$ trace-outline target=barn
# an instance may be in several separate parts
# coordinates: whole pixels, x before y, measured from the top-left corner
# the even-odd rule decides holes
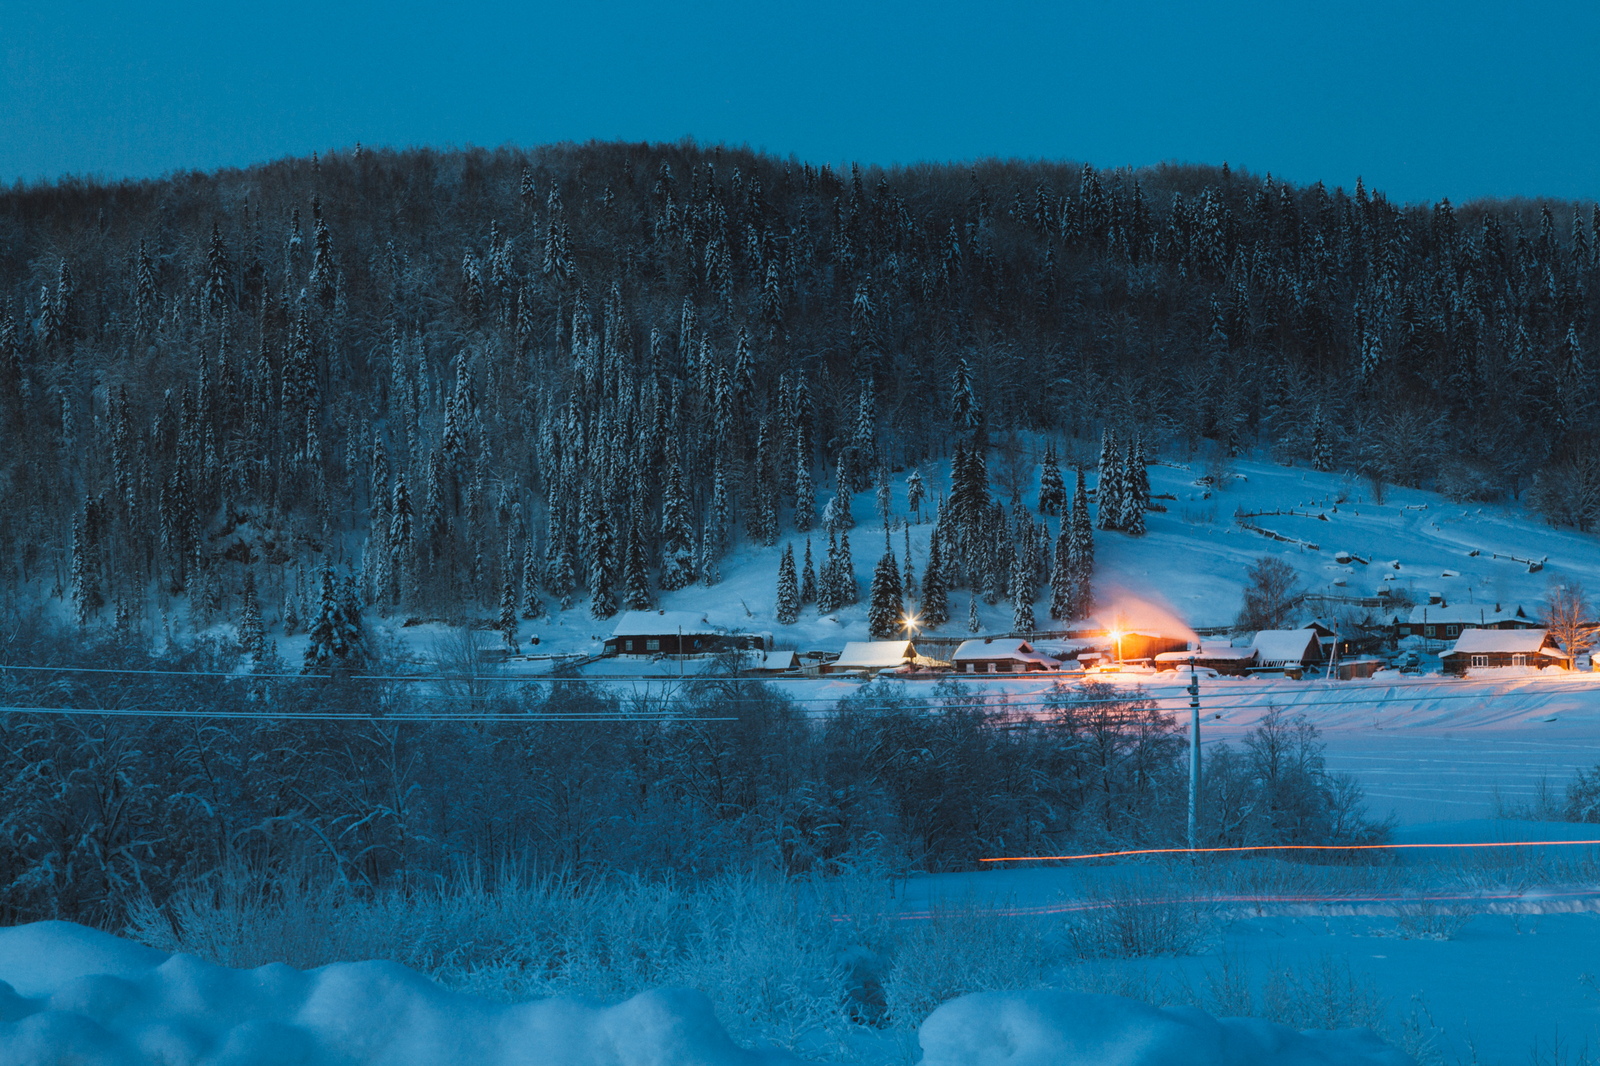
[[[1051,671],[1059,669],[1061,664],[1055,658],[1038,652],[1026,640],[997,638],[965,640],[957,649],[951,659],[957,673],[1017,673]]]
[[[1444,673],[1463,676],[1470,670],[1510,667],[1543,667],[1554,665],[1566,668],[1566,658],[1555,640],[1545,629],[1495,630],[1474,628],[1463,632],[1450,650],[1440,657]]]

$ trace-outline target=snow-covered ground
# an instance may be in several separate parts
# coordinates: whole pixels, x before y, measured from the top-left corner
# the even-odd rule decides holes
[[[605,1006],[550,1001],[503,1007],[445,991],[393,964],[348,962],[301,974],[283,967],[232,972],[58,924],[0,930],[0,1004],[0,1062],[358,1062],[725,1063],[761,1061],[733,1045],[698,994],[661,991]],[[1206,903],[1207,931],[1192,955],[1110,963],[1089,983],[1160,1001],[1219,1001],[1232,1011],[1264,1013],[1270,996],[1375,1003],[1428,1059],[1449,1063],[1573,1062],[1600,1049],[1600,885],[1590,849],[1551,844],[1526,861],[1572,872],[1566,883],[1490,858],[1357,891],[1251,902],[1250,864],[1237,867],[1238,892]],[[1575,580],[1600,593],[1600,538],[1546,526],[1512,506],[1454,505],[1431,493],[1391,488],[1380,505],[1341,476],[1241,461],[1221,492],[1197,486],[1198,466],[1152,465],[1150,483],[1167,511],[1150,513],[1146,537],[1096,533],[1098,619],[1171,633],[1229,624],[1239,607],[1247,567],[1264,554],[1288,561],[1310,592],[1362,598],[1396,586],[1417,602],[1521,605],[1533,615],[1552,580]],[[1203,678],[1203,741],[1237,743],[1271,706],[1303,713],[1320,728],[1329,766],[1360,779],[1373,814],[1394,816],[1400,843],[1589,839],[1588,827],[1489,820],[1495,810],[1526,804],[1600,761],[1600,674],[1506,670],[1463,679],[1441,677],[1425,654],[1424,673],[1351,681]],[[931,1015],[919,1032],[924,1063],[1398,1062],[1361,1036],[1299,1037],[1261,1023],[1217,1023],[1197,1012],[1055,993],[992,992],[958,999]],[[777,563],[786,541],[803,557],[804,537],[788,533],[772,550],[742,544],[720,562],[721,582],[661,596],[661,609],[692,611],[727,629],[775,633],[780,647],[828,651],[867,637],[865,603],[820,618],[810,605],[792,627],[774,623]],[[961,907],[991,922],[1039,921],[1077,909],[1100,872],[1057,868],[993,869],[886,886],[887,904],[912,923]],[[594,657],[613,628],[577,601],[571,609],[521,626],[522,650],[571,659]],[[703,673],[713,665],[610,660],[581,667],[579,675],[623,690],[671,688],[674,679],[634,680],[641,673]],[[458,635],[441,625],[372,620],[422,662],[460,659]],[[871,492],[855,498],[852,549],[862,600],[885,541]],[[1100,679],[1143,688],[1176,714],[1188,713],[1187,676],[1130,672]],[[775,684],[819,714],[861,683],[836,679],[785,679]],[[967,683],[1024,711],[1037,706],[1051,679],[1014,677]],[[1008,632],[1012,607],[977,600],[983,632]],[[967,636],[968,591],[951,593],[951,621],[937,637]],[[1234,523],[1233,513],[1293,510],[1311,515],[1262,515],[1250,521],[1300,543],[1276,541]],[[928,508],[910,530],[914,567],[920,578],[930,531]],[[554,658],[504,668],[531,676],[550,671]],[[295,662],[304,639],[279,636],[281,652]],[[1231,995],[1172,997],[1172,989],[1203,987]],[[932,489],[947,489],[944,467],[923,470]],[[811,534],[814,563],[823,561],[827,535]],[[904,532],[897,528],[888,541],[903,566]],[[926,682],[902,682],[907,697],[930,694]],[[906,515],[904,480],[896,481],[895,509]],[[916,1047],[883,1060],[914,1061]]]
[[[384,962],[336,963],[303,974],[278,963],[251,970],[228,970],[185,955],[169,955],[68,923],[40,923],[0,931],[0,1063],[33,1066],[60,1063],[95,1066],[207,1064],[337,1066],[453,1066],[457,1064],[567,1066],[740,1066],[797,1061],[785,1051],[740,1049],[727,1037],[704,995],[683,988],[649,991],[610,1007],[557,998],[507,1006],[444,990],[413,971]],[[973,994],[954,1000],[929,1015],[918,1034],[922,1062],[929,1066],[1010,1063],[1025,1066],[1095,1066],[1111,1062],[1139,1066],[1401,1066],[1406,1058],[1365,1030],[1302,1033],[1258,1020],[1217,1020],[1194,1008],[1162,1009],[1125,998],[1043,991]]]

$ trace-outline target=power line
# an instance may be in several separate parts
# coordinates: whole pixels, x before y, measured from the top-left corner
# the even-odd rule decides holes
[[[1346,851],[1518,847],[1600,845],[1600,839],[1581,840],[1549,840],[1494,842],[1428,843],[1339,844],[1317,845],[1291,844],[1193,848],[1156,848],[1051,856],[1013,856],[979,859],[981,863],[1050,861],[1067,861],[1151,855],[1240,853],[1268,851]]]
[[[473,714],[397,714],[387,715],[279,712],[187,711],[134,708],[102,708],[15,706],[0,706],[0,713],[43,714],[77,717],[187,718],[213,720],[320,721],[378,724],[405,722],[491,722],[505,724],[535,724],[545,722],[628,722],[633,723],[738,721],[732,717],[693,717],[557,714],[495,715]]]

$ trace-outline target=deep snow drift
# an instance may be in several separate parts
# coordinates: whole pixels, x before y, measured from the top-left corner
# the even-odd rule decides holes
[[[386,962],[338,963],[303,973],[278,963],[247,971],[224,969],[183,954],[169,955],[76,925],[48,921],[0,931],[0,1066],[243,1064],[423,1066],[459,1063],[558,1066],[749,1066],[798,1060],[781,1051],[740,1049],[726,1036],[705,996],[684,988],[650,991],[609,1007],[556,998],[506,1006],[443,990],[412,970]],[[1218,1020],[1189,1007],[1165,1010],[1123,998],[1059,992],[969,994],[938,1008],[921,1027],[919,1038],[925,1066],[1124,1064],[1128,1066],[1363,1066],[1400,1066],[1409,1060],[1364,1030],[1303,1034],[1259,1020]]]

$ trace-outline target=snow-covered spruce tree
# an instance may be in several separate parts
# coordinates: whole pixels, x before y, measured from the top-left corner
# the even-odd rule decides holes
[[[703,551],[700,566],[709,572],[719,555],[729,547],[731,531],[727,483],[720,457],[715,464],[713,479],[713,492],[708,529],[713,553],[708,557]]]
[[[1039,513],[1046,515],[1059,515],[1065,510],[1066,492],[1053,444],[1048,446],[1042,463],[1041,482],[1039,501]]]
[[[975,634],[981,631],[981,623],[977,607],[977,598],[975,594],[969,598],[969,608],[968,631]]]
[[[912,600],[917,596],[917,587],[915,578],[909,530],[909,523],[903,527],[904,533],[904,562],[902,592],[905,599]]]
[[[1119,458],[1114,430],[1106,429],[1102,431],[1102,445],[1097,468],[1096,504],[1097,508],[1096,528],[1103,530],[1113,529],[1120,514],[1120,502],[1117,498]]]
[[[816,574],[814,568],[810,537],[805,542],[804,564],[800,576],[800,600],[802,604],[816,602],[818,597]]]
[[[515,569],[512,563],[513,555],[508,542],[505,565],[503,569],[499,609],[496,627],[512,655],[520,652],[517,636],[518,623],[515,580]]]
[[[538,593],[538,565],[537,558],[531,537],[526,543],[522,567],[522,602],[521,617],[528,620],[540,618],[544,613],[544,604]]]
[[[648,566],[645,556],[644,540],[636,508],[629,523],[626,551],[623,570],[624,602],[628,609],[637,611],[648,610],[652,605]]]
[[[1083,474],[1080,469],[1077,480],[1077,491],[1074,499],[1070,531],[1068,562],[1074,587],[1072,605],[1076,617],[1087,617],[1094,609],[1091,581],[1094,568],[1094,555],[1093,534],[1085,498]]]
[[[247,569],[242,594],[242,604],[240,620],[237,629],[237,636],[241,649],[258,661],[264,649],[265,630],[254,580],[253,571]]]
[[[1143,535],[1146,529],[1144,499],[1138,487],[1139,473],[1137,452],[1132,448],[1125,454],[1122,470],[1120,501],[1121,507],[1117,528],[1131,535]]]
[[[839,590],[838,572],[839,566],[837,537],[830,532],[826,557],[820,572],[817,593],[818,615],[826,615],[838,609],[843,603]]]
[[[342,675],[364,664],[364,646],[359,603],[353,588],[346,588],[337,581],[331,563],[325,563],[321,569],[318,605],[307,630],[309,641],[303,659],[303,674]]]
[[[859,599],[859,591],[854,571],[848,532],[841,532],[839,543],[839,565],[836,577],[838,593],[841,605],[849,605],[857,603]]]
[[[936,534],[931,537],[927,561],[921,585],[920,605],[922,622],[929,627],[937,627],[949,622],[949,610],[947,590],[940,553],[940,539]]]
[[[1310,434],[1311,438],[1310,446],[1313,469],[1323,472],[1331,471],[1333,463],[1333,452],[1330,428],[1324,416],[1322,406],[1319,404],[1314,407]]]
[[[921,521],[921,506],[927,497],[926,487],[922,476],[919,470],[913,469],[907,477],[908,508],[916,515],[917,522]]]
[[[1071,543],[1070,520],[1065,520],[1060,534],[1055,541],[1054,558],[1050,580],[1051,597],[1049,607],[1049,616],[1056,620],[1064,620],[1076,617],[1074,606],[1076,582],[1071,562]]]
[[[593,507],[589,520],[589,590],[591,597],[590,613],[595,619],[610,618],[617,613],[616,587],[618,578],[618,554],[616,540],[606,508],[602,504]]]
[[[1027,561],[1022,552],[1018,552],[1014,557],[1011,576],[1013,603],[1013,616],[1012,627],[1014,632],[1031,632],[1037,629],[1033,607],[1034,595],[1033,576]]]
[[[876,639],[891,639],[898,629],[903,607],[900,595],[900,583],[898,562],[891,551],[886,548],[875,569],[869,592],[868,626],[869,634]]]
[[[836,493],[830,504],[835,529],[841,531],[855,527],[852,507],[853,503],[850,475],[846,467],[844,457],[849,449],[843,449],[840,454],[840,465],[835,471]]]
[[[800,608],[801,598],[796,571],[792,544],[787,544],[781,557],[777,585],[775,617],[780,624],[790,625],[798,620]]]
[[[713,587],[719,580],[719,569],[716,563],[717,554],[715,544],[715,534],[712,523],[708,522],[702,531],[700,554],[695,564],[702,583],[707,588]]]
[[[797,532],[809,532],[816,521],[815,508],[815,492],[811,471],[804,455],[796,454],[796,484],[794,518],[794,526]]]
[[[877,508],[881,519],[886,529],[890,528],[892,513],[892,497],[890,472],[887,460],[877,464],[877,489],[876,496]]]
[[[675,455],[668,455],[666,475],[662,490],[662,559],[659,584],[662,591],[674,591],[689,585],[694,579],[694,534],[689,515],[689,506],[680,467]]]
[[[1142,433],[1136,436],[1130,458],[1129,473],[1129,483],[1131,487],[1131,494],[1135,499],[1138,507],[1142,510],[1149,510],[1151,491],[1148,472],[1149,461],[1145,448],[1144,439]],[[1141,517],[1141,531],[1143,521]]]

